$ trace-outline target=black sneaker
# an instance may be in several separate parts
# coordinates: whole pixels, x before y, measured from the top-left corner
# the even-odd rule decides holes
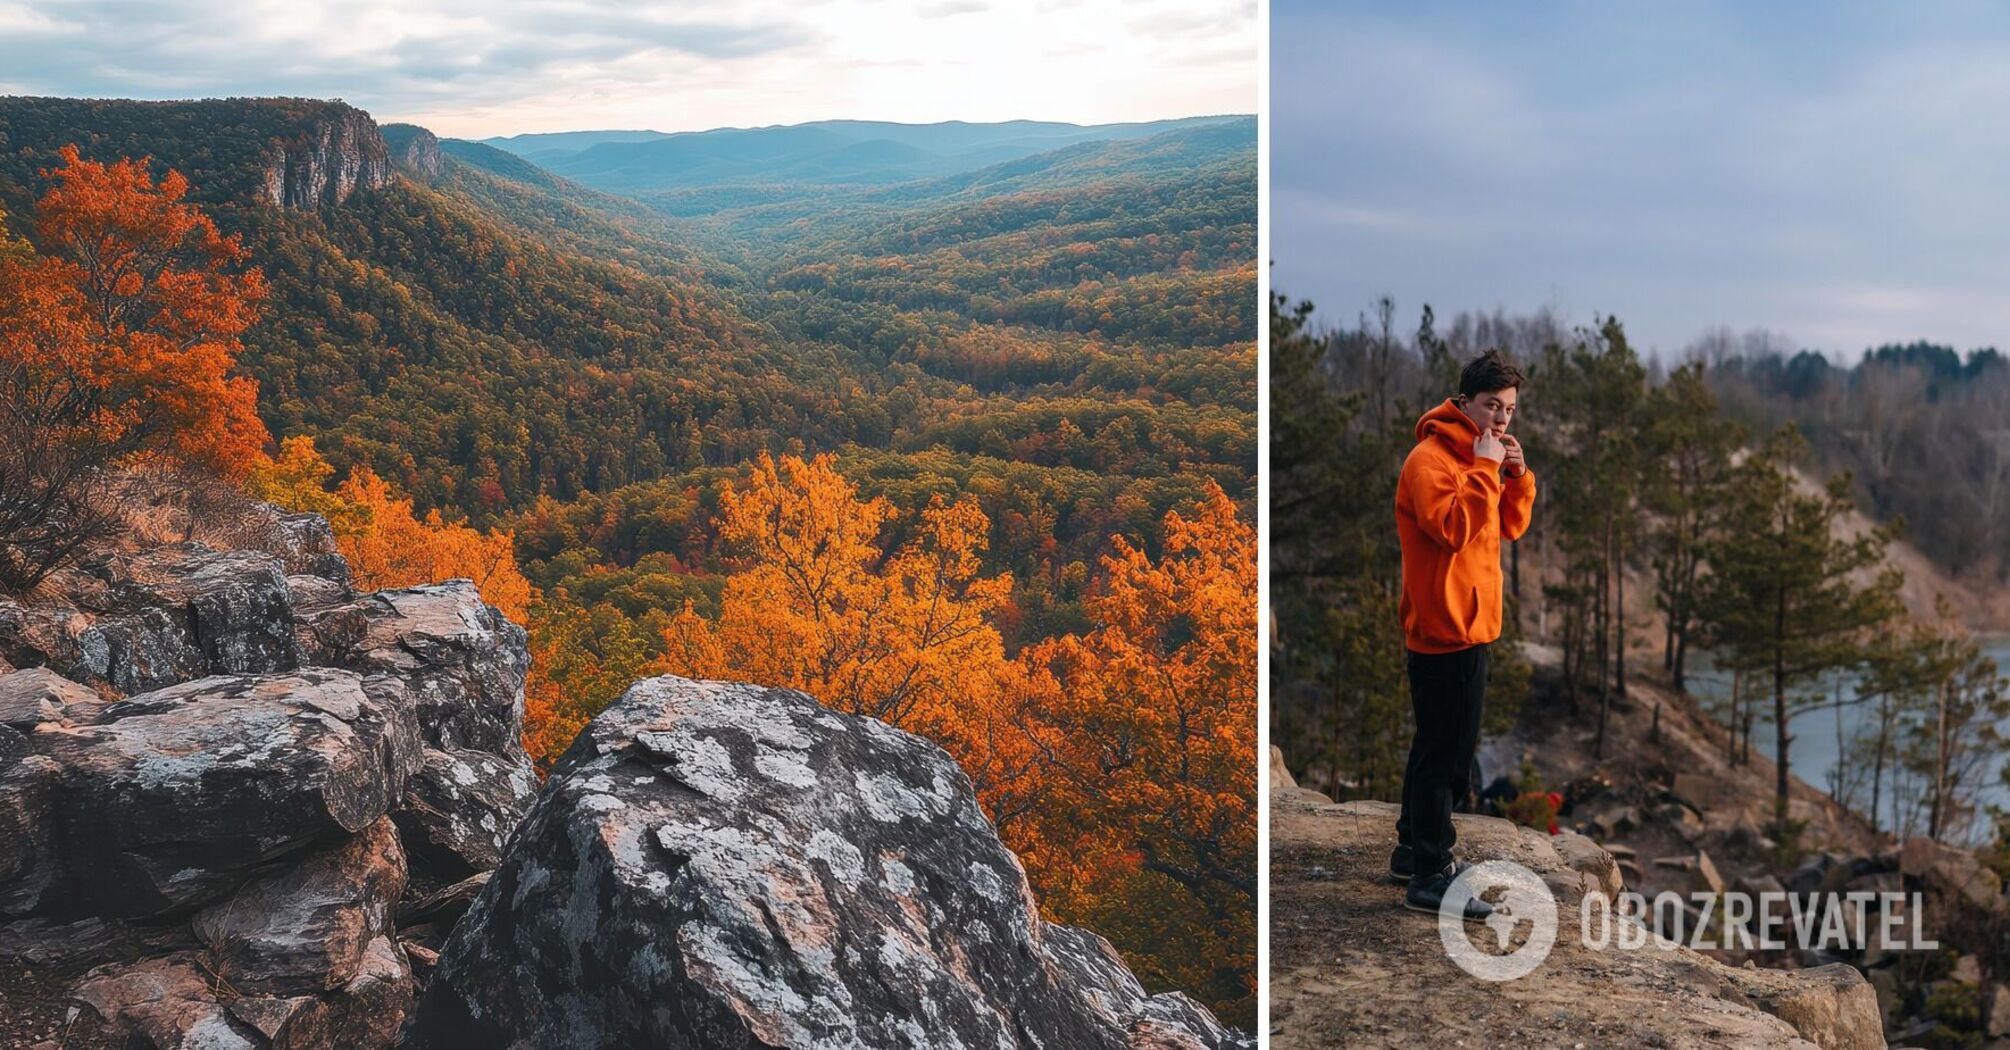
[[[1392,852],[1389,864],[1389,876],[1393,882],[1408,883],[1414,877],[1414,852],[1411,846],[1398,845]],[[1457,873],[1462,873],[1472,867],[1468,862],[1454,861]]]
[[[1456,865],[1452,865],[1435,875],[1413,879],[1406,890],[1404,904],[1408,909],[1434,914],[1440,913],[1445,898],[1457,873]],[[1485,922],[1495,910],[1491,904],[1476,897],[1469,897],[1464,904],[1463,917],[1467,922]]]

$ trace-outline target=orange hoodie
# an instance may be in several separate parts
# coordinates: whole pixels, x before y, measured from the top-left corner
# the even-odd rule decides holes
[[[1448,399],[1419,418],[1415,431],[1418,442],[1402,466],[1395,503],[1403,566],[1403,587],[1399,607],[1407,648],[1420,653],[1446,653],[1494,641],[1500,636],[1502,619],[1501,538],[1518,539],[1529,526],[1536,489],[1533,473],[1526,470],[1518,477],[1501,480],[1499,460],[1475,459],[1472,446],[1480,430],[1452,399]]]

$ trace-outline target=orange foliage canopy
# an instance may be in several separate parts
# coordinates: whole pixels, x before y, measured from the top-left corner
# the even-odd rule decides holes
[[[360,589],[396,588],[456,578],[473,579],[484,600],[520,624],[528,622],[534,590],[517,566],[512,534],[499,530],[484,533],[462,524],[446,521],[436,508],[422,518],[414,515],[413,504],[365,466],[358,466],[331,492],[326,486],[334,471],[306,436],[285,438],[278,459],[261,458],[245,484],[252,495],[291,509],[315,512],[327,517]]]
[[[1102,564],[1104,578],[1088,604],[1095,631],[1045,641],[1022,655],[1044,681],[1037,718],[1055,741],[1037,836],[1022,854],[1050,909],[1104,932],[1120,944],[1153,946],[1142,968],[1176,987],[1212,989],[1217,1002],[1244,996],[1255,964],[1256,834],[1256,536],[1224,492],[1213,483],[1193,515],[1166,514],[1164,554],[1157,563],[1118,536]],[[1192,939],[1206,949],[1182,954],[1177,946]]]
[[[188,182],[174,171],[155,183],[144,161],[122,160],[110,165],[82,159],[74,146],[65,146],[62,167],[46,172],[56,183],[38,203],[34,226],[41,253],[0,252],[0,374],[8,377],[7,395],[41,432],[106,448],[109,458],[152,459],[238,478],[256,462],[269,437],[256,411],[256,383],[230,373],[266,288],[260,271],[227,272],[247,257],[237,237],[226,237],[192,204],[184,203]]]
[[[727,486],[721,496],[720,535],[740,557],[740,568],[728,581],[717,627],[687,612],[665,637],[680,672],[714,677],[727,671],[746,680],[802,690],[835,707],[920,731],[942,726],[973,691],[990,689],[1005,661],[1001,637],[988,618],[1010,598],[1010,576],[980,577],[979,557],[987,541],[988,519],[972,500],[950,504],[938,497],[923,511],[912,539],[884,557],[877,539],[894,512],[884,499],[861,500],[827,454],[808,461],[791,456],[778,463],[764,452],[745,487]]]

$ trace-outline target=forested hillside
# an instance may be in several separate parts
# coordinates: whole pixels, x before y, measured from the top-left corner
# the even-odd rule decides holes
[[[270,439],[261,463],[229,473],[258,496],[327,515],[361,580],[380,587],[464,574],[532,632],[525,743],[544,764],[636,677],[661,671],[787,683],[933,737],[957,756],[1051,912],[1109,935],[1150,985],[1188,989],[1244,1024],[1253,1022],[1254,802],[1255,137],[1247,117],[1128,141],[1086,142],[930,181],[769,198],[695,219],[667,200],[612,197],[482,143],[438,142],[436,164],[413,165],[421,128],[385,137],[360,110],[310,99],[140,103],[0,98],[0,221],[58,267],[78,250],[41,209],[67,143],[88,162],[148,157],[151,176],[185,175],[192,201],[263,275],[236,358]]]

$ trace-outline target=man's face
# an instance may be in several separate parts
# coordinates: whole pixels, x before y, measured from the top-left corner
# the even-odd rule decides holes
[[[1492,432],[1497,437],[1506,434],[1516,411],[1518,391],[1515,387],[1500,390],[1483,392],[1463,399],[1461,408],[1482,432]]]

